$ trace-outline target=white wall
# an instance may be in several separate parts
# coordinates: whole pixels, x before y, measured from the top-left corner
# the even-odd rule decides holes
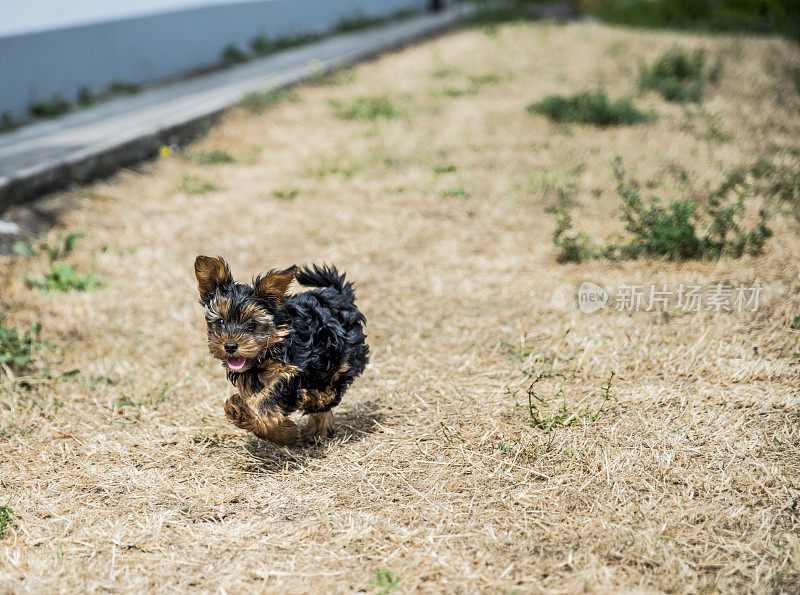
[[[29,0],[27,7],[21,0],[0,1],[0,26],[19,33],[0,35],[0,112],[24,113],[33,100],[49,100],[56,91],[72,101],[82,86],[101,92],[113,79],[139,83],[156,80],[217,62],[224,46],[233,43],[246,50],[249,40],[262,32],[273,38],[312,31],[319,32],[331,29],[344,18],[357,14],[385,16],[407,8],[426,8],[429,0],[217,0],[213,2],[198,0],[144,0],[125,2],[118,0]],[[147,14],[130,15],[146,10]],[[157,3],[159,12],[152,13]]]
[[[238,3],[242,0],[14,0],[3,0],[0,4],[0,37],[15,34],[28,33],[67,27],[162,13],[204,6]]]

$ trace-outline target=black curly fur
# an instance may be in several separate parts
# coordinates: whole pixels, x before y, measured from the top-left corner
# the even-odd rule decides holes
[[[335,267],[319,267],[314,265],[313,269],[308,267],[300,269],[295,278],[302,285],[316,289],[290,296],[275,318],[277,326],[285,325],[292,329],[287,338],[269,350],[269,356],[299,368],[302,372],[287,382],[279,383],[274,392],[274,401],[287,413],[297,410],[300,389],[324,390],[331,386],[335,394],[334,401],[323,407],[306,412],[325,412],[338,405],[346,389],[363,371],[369,360],[366,339],[363,329],[366,319],[357,308],[351,282],[345,282],[345,274],[339,274]],[[345,364],[346,371],[338,373]]]
[[[304,413],[323,413],[338,405],[346,389],[363,371],[369,360],[369,351],[363,329],[366,319],[356,306],[352,284],[332,266],[318,266],[272,271],[255,279],[251,285],[234,282],[224,259],[200,256],[195,263],[195,271],[200,285],[201,303],[207,310],[209,344],[214,355],[225,362],[225,353],[220,346],[231,340],[254,345],[271,345],[262,351],[250,352],[247,369],[237,372],[226,366],[228,378],[245,397],[263,392],[257,406],[262,414],[277,411],[287,415],[301,408]],[[292,375],[270,386],[267,392],[262,380],[272,369],[293,369]],[[313,289],[286,297],[285,291],[293,277],[302,285]],[[325,398],[317,401],[308,399],[308,391],[324,392]],[[270,277],[284,280],[270,286]],[[272,343],[281,334],[286,336]],[[266,281],[266,287],[259,286]]]

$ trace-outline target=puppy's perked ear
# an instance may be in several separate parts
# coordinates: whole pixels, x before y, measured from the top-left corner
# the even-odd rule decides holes
[[[254,281],[254,292],[257,297],[268,299],[281,306],[287,297],[286,292],[294,279],[298,270],[294,265],[284,270],[271,270],[262,276],[258,276]]]
[[[199,289],[201,300],[205,301],[213,294],[218,287],[232,283],[233,281],[229,267],[223,258],[219,257],[214,258],[201,255],[196,258],[194,267]]]

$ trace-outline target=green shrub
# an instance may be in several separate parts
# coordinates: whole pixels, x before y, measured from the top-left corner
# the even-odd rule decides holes
[[[745,212],[745,196],[749,188],[724,183],[709,195],[704,209],[700,210],[694,201],[673,199],[665,204],[657,198],[643,200],[639,186],[628,179],[619,157],[614,164],[617,192],[622,201],[622,216],[629,239],[624,243],[597,243],[585,232],[574,232],[570,213],[571,205],[562,199],[552,210],[556,218],[556,226],[553,236],[554,245],[559,249],[559,260],[576,262],[601,257],[613,259],[647,257],[664,257],[675,260],[728,257],[737,258],[745,254],[760,254],[767,239],[773,235],[767,224],[769,215],[763,209],[759,211],[759,222],[751,229],[742,229]]]
[[[263,34],[259,34],[250,41],[250,46],[253,53],[260,56],[264,56],[274,52],[275,50],[275,43],[267,36]]]
[[[220,58],[223,63],[228,64],[242,63],[248,60],[248,56],[239,48],[234,44],[228,44],[221,52]]]
[[[32,357],[38,343],[38,338],[41,328],[40,324],[37,322],[32,323],[28,329],[22,334],[18,328],[4,326],[2,316],[0,316],[0,362],[7,365],[24,366],[31,364],[33,360]]]
[[[337,116],[343,119],[352,120],[362,120],[393,119],[402,117],[404,114],[403,110],[397,107],[386,97],[359,97],[346,104],[338,100],[334,100],[330,102],[334,109]]]
[[[526,110],[532,113],[540,113],[557,122],[568,122],[604,126],[631,125],[654,119],[654,114],[638,110],[629,98],[622,98],[611,101],[603,91],[596,92],[583,92],[570,96],[550,95],[538,102],[529,105]]]
[[[721,61],[712,66],[706,66],[706,54],[704,50],[700,49],[691,54],[679,48],[672,48],[660,57],[650,66],[643,65],[640,67],[639,84],[642,89],[653,89],[660,93],[664,100],[676,102],[698,102],[702,101],[707,83],[713,83],[717,81],[721,72]]]
[[[91,106],[93,104],[97,101],[96,95],[92,92],[90,88],[86,86],[81,86],[78,91],[77,99],[80,106],[85,107]]]

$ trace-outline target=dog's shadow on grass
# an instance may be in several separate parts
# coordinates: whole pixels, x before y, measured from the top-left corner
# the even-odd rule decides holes
[[[331,446],[352,444],[377,431],[379,422],[383,421],[384,415],[379,404],[372,401],[358,403],[349,409],[335,410],[336,428],[334,437],[295,447],[277,447],[252,436],[244,448],[257,460],[247,467],[247,471],[267,474],[287,471],[304,466],[307,461],[326,459],[332,452]]]

